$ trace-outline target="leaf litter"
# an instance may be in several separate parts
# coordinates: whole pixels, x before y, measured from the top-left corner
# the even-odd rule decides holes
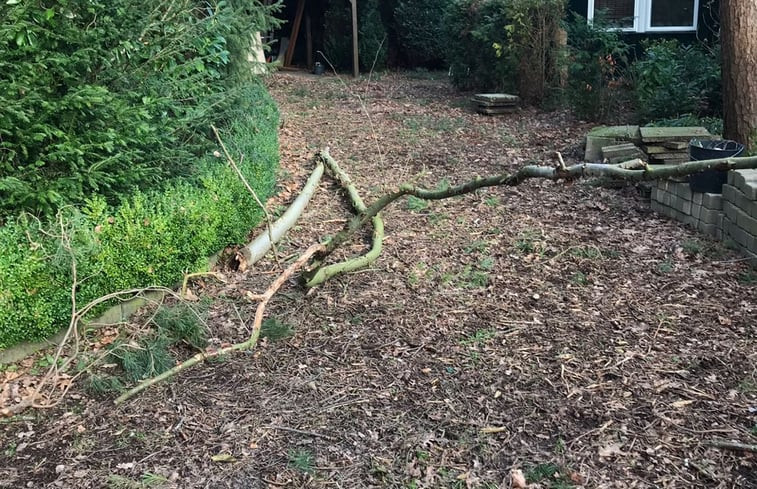
[[[718,450],[705,444],[715,437],[755,444],[757,437],[757,287],[740,258],[716,243],[651,212],[640,191],[633,186],[611,189],[579,183],[530,181],[516,188],[491,189],[413,209],[400,202],[386,210],[385,254],[370,268],[305,292],[294,281],[272,300],[267,316],[292,329],[290,334],[264,339],[256,350],[191,370],[119,407],[77,388],[60,407],[6,420],[0,427],[0,487],[171,487],[252,488],[299,487],[640,488],[757,487],[757,461],[754,453]],[[502,118],[480,116],[442,78],[386,74],[376,81],[355,81],[282,72],[268,82],[282,109],[280,193],[267,203],[272,211],[292,200],[308,175],[315,151],[327,145],[368,202],[406,180],[432,187],[517,168],[529,162],[552,164],[557,150],[571,163],[581,159],[581,141],[589,126],[564,113],[526,109]],[[226,283],[200,282],[191,289],[200,300],[211,300],[207,318],[212,346],[244,339],[255,308],[244,295],[260,293],[278,270],[268,258],[245,272],[226,270]],[[280,248],[281,256],[293,257],[314,242],[337,232],[350,214],[337,186],[325,178],[304,216]],[[44,353],[3,374],[2,401],[9,404],[34,382],[34,365]],[[367,249],[370,234],[341,251],[341,257]],[[114,341],[110,329],[97,346]]]

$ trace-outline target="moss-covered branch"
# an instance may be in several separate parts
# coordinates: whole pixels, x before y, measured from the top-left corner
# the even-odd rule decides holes
[[[581,163],[566,167],[562,165],[554,167],[530,165],[522,167],[517,172],[477,178],[461,184],[443,189],[428,189],[409,184],[402,184],[395,190],[385,194],[349,221],[341,231],[325,243],[324,251],[316,256],[316,260],[322,260],[345,242],[389,205],[402,197],[411,196],[427,200],[439,200],[466,194],[485,187],[502,186],[516,186],[529,179],[572,180],[588,177],[603,177],[638,182],[685,176],[709,170],[719,170],[723,171],[753,168],[757,168],[757,157],[746,157],[693,161],[673,166],[661,166],[585,163]]]
[[[373,232],[371,249],[363,255],[324,267],[320,267],[320,262],[313,263],[310,271],[304,274],[307,288],[319,285],[337,275],[347,273],[367,267],[377,259],[381,254],[384,235],[384,224],[381,214],[372,217]],[[353,208],[357,214],[365,212],[367,208],[347,173],[343,171],[329,153],[328,149],[324,149],[319,155],[320,159],[325,163],[331,175],[347,193]]]

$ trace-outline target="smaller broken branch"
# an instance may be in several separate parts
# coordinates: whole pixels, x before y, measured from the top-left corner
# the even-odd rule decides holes
[[[271,247],[272,243],[278,242],[288,230],[292,228],[308,204],[312,197],[324,172],[324,165],[320,162],[316,167],[298,196],[281,217],[277,221],[273,223],[270,234],[263,234],[247,245],[239,250],[239,254],[244,258],[248,265],[254,263],[263,257]]]
[[[740,442],[728,440],[718,439],[711,440],[705,441],[705,444],[713,447],[718,448],[736,451],[745,451],[753,453],[757,453],[757,445],[753,444],[748,444]]]
[[[159,375],[141,382],[134,387],[117,398],[114,403],[119,405],[148,388],[185,370],[204,361],[222,356],[237,351],[249,350],[255,347],[259,338],[266,306],[270,300],[286,281],[316,253],[323,249],[323,245],[315,244],[310,247],[276,279],[262,295],[255,297],[261,299],[255,314],[255,318],[250,336],[246,341],[216,350],[199,353]]]
[[[377,260],[383,250],[384,224],[382,216],[378,214],[372,218],[373,232],[371,249],[363,255],[324,267],[320,267],[320,261],[314,261],[312,270],[305,275],[307,287],[313,287],[321,284],[335,276],[365,268]],[[324,161],[331,174],[347,193],[354,210],[359,214],[366,211],[366,207],[356,188],[352,182],[348,174],[341,169],[336,161],[329,153],[328,147],[319,153],[320,160]]]
[[[310,431],[302,430],[283,426],[273,425],[268,425],[261,428],[266,429],[283,431],[290,432],[307,436],[322,438],[332,441],[336,439],[330,436]]]
[[[182,286],[179,294],[181,299],[186,299],[187,295],[188,285],[189,280],[195,278],[200,277],[209,276],[213,277],[222,282],[224,281],[222,275],[216,272],[198,272],[196,273],[188,273],[184,275],[182,282]]]
[[[556,154],[557,160],[558,158],[559,168],[563,171],[567,170],[567,168],[563,158],[561,152],[557,151]]]

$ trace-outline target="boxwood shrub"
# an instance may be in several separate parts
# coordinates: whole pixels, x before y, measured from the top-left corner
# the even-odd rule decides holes
[[[119,205],[111,205],[102,197],[93,197],[82,206],[63,208],[62,214],[66,232],[74,244],[79,284],[76,297],[79,306],[110,292],[133,287],[177,284],[185,271],[196,271],[207,267],[207,258],[228,244],[241,243],[262,216],[253,199],[224,159],[208,154],[197,162],[198,169],[192,177],[176,178],[158,190],[138,191],[122,199]],[[71,257],[61,245],[59,221],[52,219],[43,222],[26,214],[5,222],[0,231],[0,350],[22,341],[42,339],[68,325],[71,313]],[[278,110],[262,84],[251,82],[240,95],[238,105],[244,115],[229,123],[222,131],[230,151],[235,155],[244,154],[242,171],[259,194],[267,197],[273,190],[278,159]]]

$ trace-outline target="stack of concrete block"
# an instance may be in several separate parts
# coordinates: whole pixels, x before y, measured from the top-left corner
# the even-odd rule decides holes
[[[649,164],[678,164],[689,161],[688,149],[689,141],[695,138],[712,139],[713,136],[704,127],[641,127],[640,131],[642,142],[642,149],[649,155]]]
[[[725,215],[723,226],[724,233],[733,241],[736,246],[753,258],[757,259],[757,170],[742,170],[729,172],[727,185],[723,185],[723,208]]]
[[[703,233],[720,239],[723,235],[723,221],[724,217],[722,196],[720,194],[692,192],[688,183],[669,180],[659,180],[656,187],[652,189],[651,206],[654,211],[677,220],[694,228]]]
[[[632,143],[624,143],[615,145],[605,146],[601,148],[603,161],[606,161],[612,164],[615,164],[635,159],[646,160],[647,156],[642,150]]]

